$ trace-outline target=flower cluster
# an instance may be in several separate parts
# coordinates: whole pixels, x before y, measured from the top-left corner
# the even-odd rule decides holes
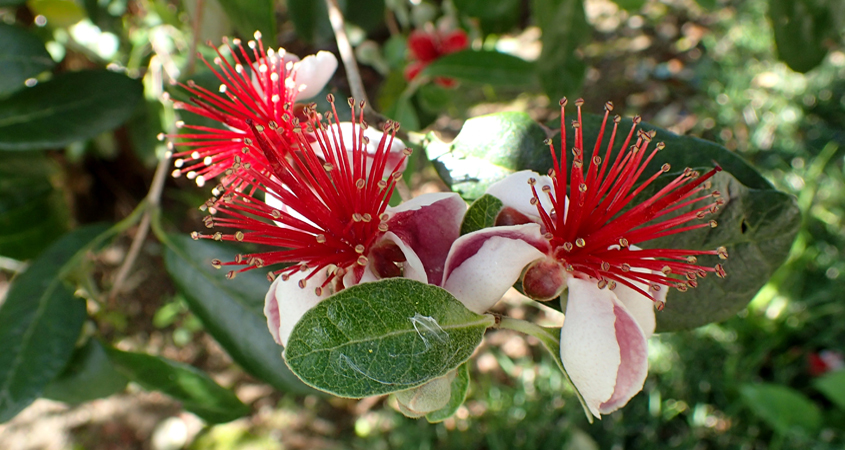
[[[185,173],[200,184],[217,177],[212,198],[203,205],[208,233],[193,232],[193,238],[253,243],[262,250],[238,255],[233,261],[212,261],[215,268],[227,267],[230,278],[246,270],[273,266],[264,310],[272,337],[285,346],[295,325],[306,312],[330,295],[354,285],[399,276],[445,288],[470,310],[484,314],[518,281],[526,295],[539,301],[554,300],[568,290],[559,357],[590,411],[598,417],[618,409],[642,388],[647,372],[647,340],[655,328],[654,309],[662,309],[669,288],[687,290],[709,273],[724,277],[722,265],[702,266],[696,258],[705,255],[727,258],[726,249],[688,250],[648,247],[648,241],[716,224],[714,220],[700,222],[724,203],[718,192],[707,192],[719,166],[703,174],[687,168],[662,187],[656,187],[661,176],[672,171],[668,164],[639,181],[664,144],[652,144],[654,133],[638,129],[639,118],[622,138],[617,116],[605,148],[602,140],[612,106],[608,102],[601,130],[590,152],[585,144],[579,99],[571,158],[548,141],[554,163],[546,176],[523,170],[491,186],[488,193],[503,202],[494,226],[459,236],[467,205],[456,193],[424,194],[393,207],[389,205],[411,152],[396,135],[400,124],[389,121],[377,132],[363,118],[364,105],[350,99],[351,121],[339,122],[333,94],[326,96],[332,110],[319,115],[314,106],[296,103],[320,90],[337,67],[336,59],[325,51],[301,60],[281,50],[264,49],[258,40],[227,46],[237,62],[230,62],[221,53],[209,66],[221,81],[218,94],[191,83],[184,87],[195,96],[190,103],[177,103],[178,107],[221,123],[221,128],[184,125],[192,131],[179,137],[175,176]],[[566,146],[565,99],[561,103],[561,150]],[[615,150],[616,139],[624,140],[619,150]]]

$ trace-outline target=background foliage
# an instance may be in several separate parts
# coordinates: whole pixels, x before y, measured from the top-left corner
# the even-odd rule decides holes
[[[379,398],[358,401],[330,399],[314,393],[289,373],[267,331],[261,312],[265,277],[248,273],[228,282],[207,261],[234,251],[186,238],[201,220],[196,207],[209,195],[183,178],[155,187],[169,166],[159,163],[167,148],[155,135],[175,132],[176,115],[163,94],[181,95],[169,82],[191,79],[216,87],[194,52],[212,53],[201,43],[231,34],[247,39],[260,29],[264,42],[303,55],[323,48],[338,53],[323,1],[209,0],[0,0],[0,294],[0,422],[0,441],[37,447],[37,423],[49,423],[41,396],[70,406],[55,406],[63,417],[87,410],[88,420],[64,419],[50,438],[69,448],[148,448],[264,448],[281,441],[289,448],[745,448],[841,448],[845,443],[845,372],[819,373],[810,362],[823,351],[845,352],[843,289],[845,158],[845,6],[839,0],[643,0],[339,1],[374,108],[401,122],[413,142],[424,143],[423,132],[434,130],[446,142],[458,134],[465,119],[493,112],[517,111],[542,124],[554,119],[558,96],[584,97],[591,112],[612,99],[621,114],[640,114],[652,125],[715,142],[761,171],[763,183],[797,198],[797,213],[773,218],[771,227],[800,227],[786,262],[738,315],[691,331],[657,335],[650,343],[651,372],[644,391],[622,410],[588,426],[571,388],[538,342],[504,331],[488,332],[478,357],[467,366],[472,377],[468,402],[439,425],[406,419]],[[405,40],[412,29],[465,29],[472,47],[434,61],[413,81],[402,77],[409,58]],[[432,166],[420,155],[405,176],[414,192],[443,189]],[[512,298],[500,308],[552,325],[555,313]],[[350,90],[341,69],[328,89],[344,95]],[[460,88],[450,90],[430,81],[434,76],[458,79]],[[103,413],[121,399],[128,399],[123,414]],[[146,444],[166,437],[179,445]],[[30,442],[16,443],[21,428]]]

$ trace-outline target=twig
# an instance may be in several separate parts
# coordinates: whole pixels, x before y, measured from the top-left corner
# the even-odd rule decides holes
[[[189,59],[186,71],[187,75],[190,75],[194,72],[196,60],[196,54],[200,36],[200,27],[202,23],[202,19],[204,6],[204,0],[196,0],[195,11],[195,16],[192,22],[192,29],[193,33],[189,55]]]
[[[328,10],[329,19],[333,29],[341,58],[345,68],[352,96],[358,101],[362,100],[366,102],[365,109],[365,115],[368,113],[367,109],[371,109],[360,74],[353,50],[345,31],[343,15],[338,6],[336,0],[325,0]]]
[[[170,158],[169,159],[169,152],[160,159],[153,178],[150,189],[146,197],[146,206],[144,214],[140,222],[138,230],[135,235],[123,263],[116,274],[115,279],[109,294],[109,301],[113,301],[116,296],[119,292],[138,256],[149,231],[151,215],[159,206]]]

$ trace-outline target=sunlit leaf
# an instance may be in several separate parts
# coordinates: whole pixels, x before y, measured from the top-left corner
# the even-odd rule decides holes
[[[417,387],[434,378],[443,376],[466,361],[479,344],[486,328],[493,324],[493,316],[479,315],[468,310],[448,292],[438,287],[403,278],[393,278],[350,287],[321,302],[305,314],[293,329],[285,351],[285,359],[295,374],[308,384],[337,396],[357,398],[390,393]]]

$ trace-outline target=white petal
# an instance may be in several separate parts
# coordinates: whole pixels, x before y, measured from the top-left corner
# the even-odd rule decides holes
[[[524,267],[531,262],[545,256],[545,252],[538,250],[548,243],[540,234],[540,226],[536,224],[520,225],[488,228],[465,235],[456,240],[451,249],[445,265],[443,287],[451,293],[469,309],[481,314],[500,300],[502,296],[520,276]]]
[[[407,160],[403,161],[403,151],[406,147],[405,143],[400,139],[394,137],[390,145],[383,175],[388,175],[395,169],[401,173],[407,165]],[[357,134],[353,133],[353,124],[350,122],[342,122],[338,124],[332,124],[329,128],[329,138],[332,139],[332,145],[336,135],[339,131],[342,137],[342,142],[350,156],[352,152],[354,139],[357,139]],[[365,159],[368,171],[372,166],[373,160],[379,146],[381,139],[385,134],[369,126],[364,132],[364,136],[370,140],[366,147],[367,157]],[[312,149],[317,156],[326,159],[319,142],[316,141],[311,143]],[[355,132],[360,133],[359,129],[356,125]],[[385,144],[390,142],[389,137]]]
[[[336,71],[338,64],[337,59],[332,53],[325,51],[320,51],[315,55],[311,55],[307,56],[295,65],[296,74],[295,78],[297,89],[302,89],[297,96],[297,101],[299,101],[313,97],[320,93],[320,92]]]
[[[528,170],[523,170],[512,174],[488,187],[486,193],[491,195],[501,200],[505,206],[511,207],[523,214],[539,222],[538,208],[530,203],[533,196],[528,180],[532,178],[536,179],[536,188],[541,204],[547,212],[551,211],[552,207],[547,194],[542,192],[542,186],[551,186],[551,192],[554,196],[554,184],[550,177]]]
[[[620,283],[619,283],[614,291],[618,299],[624,304],[626,308],[636,321],[642,330],[647,340],[654,332],[656,324],[655,315],[655,302],[649,298],[630,288]],[[640,288],[657,296],[658,300],[661,296],[665,302],[666,292],[669,289],[664,286],[660,290],[655,292],[642,283],[636,283]]]
[[[413,249],[400,239],[397,235],[389,231],[384,234],[382,239],[393,242],[398,246],[405,256],[406,260],[404,264],[403,277],[425,283],[428,283],[428,278],[426,273],[426,269],[419,257]]]
[[[298,284],[299,280],[303,279],[311,272],[297,272],[284,282],[280,276],[272,284],[265,298],[265,304],[264,313],[268,320],[268,327],[276,342],[282,345],[286,344],[292,330],[296,324],[306,312],[312,308],[328,295],[328,288],[323,296],[317,296],[314,289],[324,282],[326,278],[325,272],[322,271],[309,279],[305,288],[300,288]]]
[[[596,417],[616,410],[642,389],[647,373],[647,346],[645,338],[636,321],[611,290],[598,288],[595,280],[585,280],[573,278],[568,281],[569,292],[565,319],[561,332],[561,356],[565,368],[575,386],[583,397],[589,409]]]

